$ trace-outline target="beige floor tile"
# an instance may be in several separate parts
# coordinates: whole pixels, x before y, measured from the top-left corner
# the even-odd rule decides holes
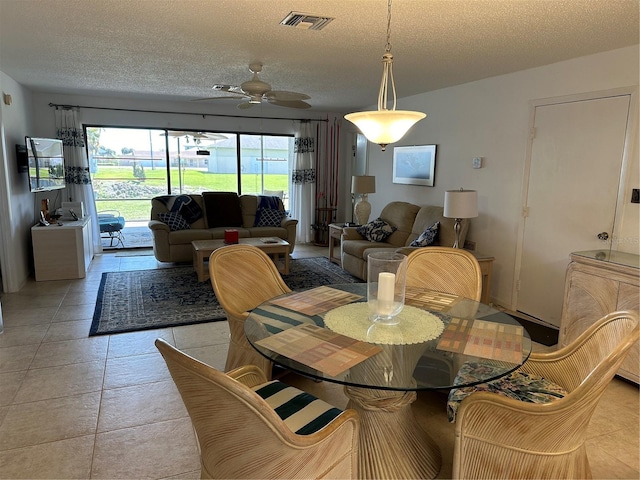
[[[68,290],[71,282],[69,280],[51,281],[35,281],[32,277],[18,293],[20,294],[27,294],[34,295],[32,294],[45,295],[64,295]]]
[[[173,420],[97,434],[91,478],[128,479],[154,479],[175,476],[199,469],[199,459],[195,437],[190,420],[186,418]]]
[[[126,357],[107,359],[104,385],[104,389],[110,389],[150,383],[167,380],[171,378],[165,363],[159,352],[157,353]]]
[[[225,344],[229,342],[229,330],[228,321],[220,321],[177,327],[173,328],[173,331],[176,343],[175,344],[177,348],[182,349],[198,347],[210,345]]]
[[[96,361],[103,361],[106,357],[108,342],[108,338],[104,337],[93,337],[89,338],[85,338],[46,343],[42,343],[32,363],[32,368],[39,368],[77,363]]]
[[[45,343],[76,339],[87,338],[91,326],[92,320],[75,320],[77,321],[63,322],[57,322],[49,324],[48,329],[43,341]]]
[[[640,471],[640,441],[637,429],[634,432],[627,429],[606,435],[599,436],[593,439],[597,444],[598,448],[609,454],[613,457],[637,471]]]
[[[587,453],[592,473],[593,479],[632,479],[637,480],[640,476],[638,470],[631,467],[626,463],[621,461],[600,447],[599,438],[588,440],[586,444],[587,448]]]
[[[0,406],[8,405],[12,403],[14,397],[21,385],[23,380],[26,375],[27,370],[8,373],[0,373]]]
[[[201,347],[182,349],[181,350],[200,361],[217,369],[224,372],[228,348],[228,344],[223,345],[213,345]]]
[[[75,305],[61,306],[56,313],[52,321],[55,322],[59,322],[79,320],[88,320],[93,318],[95,308],[95,304],[87,304],[83,305]]]
[[[109,336],[108,358],[114,358],[152,353],[158,353],[154,343],[157,338],[162,338],[173,345],[174,341],[173,333],[171,328],[164,329],[148,330],[123,334],[118,334]]]
[[[163,421],[187,417],[188,414],[178,391],[172,380],[108,390],[103,391],[98,424],[98,433]]]
[[[166,477],[159,480],[198,480],[201,478],[200,469],[194,471],[174,476]]]
[[[8,308],[4,305],[4,299],[2,303],[3,315],[3,322],[5,327],[13,327],[40,324],[49,324],[53,319],[56,310],[44,307],[14,308]]]
[[[92,460],[94,441],[94,435],[84,436],[0,452],[0,478],[7,479],[84,479],[89,478]]]
[[[0,337],[0,348],[12,346],[39,344],[44,337],[49,327],[49,324],[39,324],[35,325],[31,325],[14,327],[6,327],[4,333]]]
[[[69,438],[94,434],[97,424],[98,412],[101,393],[97,392],[14,405],[10,406],[4,420],[0,426],[0,451],[35,445],[47,442],[52,442]]]
[[[95,307],[97,296],[97,285],[95,290],[91,290],[79,292],[71,292],[66,294],[61,304],[61,308],[66,308],[74,306],[80,306],[89,305]]]
[[[0,348],[0,373],[12,372],[26,370],[33,360],[39,347],[38,345],[26,345],[24,346],[19,346]]]
[[[54,312],[60,305],[64,296],[63,294],[39,294],[35,295],[27,293],[17,293],[13,294],[8,294],[7,296],[3,296],[2,301],[3,309],[5,308],[10,309],[16,307],[30,307],[28,308],[40,307],[52,309]]]
[[[0,426],[9,410],[9,406],[0,406]],[[0,463],[0,472],[2,471],[1,466],[1,460]],[[1,472],[0,475],[1,477]]]
[[[100,392],[102,388],[105,366],[105,361],[97,361],[50,367],[29,370],[24,378],[20,387],[12,403],[17,404],[74,395],[91,392]]]

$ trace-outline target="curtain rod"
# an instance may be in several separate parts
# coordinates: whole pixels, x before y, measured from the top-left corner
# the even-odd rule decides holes
[[[308,119],[279,117],[254,117],[238,115],[217,114],[186,112],[164,111],[158,111],[138,109],[117,108],[73,105],[48,103],[48,106],[51,107],[67,109],[78,108],[104,110],[149,113],[171,114],[186,115],[196,115],[205,118],[208,116],[213,117],[220,117],[237,118],[250,119],[289,120],[305,122],[309,122],[313,121],[318,122],[328,122],[328,119]]]

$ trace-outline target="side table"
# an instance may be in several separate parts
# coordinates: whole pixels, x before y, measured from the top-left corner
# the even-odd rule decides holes
[[[492,275],[492,268],[494,257],[481,254],[474,251],[470,251],[476,258],[480,266],[481,271],[482,275],[482,285],[481,302],[486,304],[490,304],[491,283]]]
[[[328,245],[329,249],[328,254],[328,258],[331,262],[336,264],[341,267],[341,262],[340,249],[338,249],[338,256],[335,256],[334,251],[334,247],[336,246],[340,247],[341,243],[341,237],[345,223],[330,223],[329,226],[329,241]]]

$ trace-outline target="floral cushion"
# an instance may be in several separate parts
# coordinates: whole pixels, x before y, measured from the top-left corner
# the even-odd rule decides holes
[[[490,382],[478,384],[474,386],[452,389],[449,394],[447,406],[447,412],[450,422],[455,422],[456,414],[461,401],[472,393],[482,391],[491,392],[517,400],[525,402],[542,404],[551,402],[565,396],[569,393],[558,385],[542,377],[517,370],[510,374]],[[472,383],[475,379],[489,375],[497,368],[489,363],[466,362],[461,368],[454,380],[454,384],[463,384]]]
[[[257,220],[255,226],[264,227],[277,227],[281,226],[281,222],[285,215],[284,211],[277,209],[262,208],[257,211]]]
[[[397,228],[389,224],[380,218],[378,218],[370,222],[357,228],[357,232],[363,237],[372,242],[382,242],[388,238]]]
[[[429,227],[417,238],[411,242],[409,246],[414,247],[425,247],[434,244],[436,238],[438,233],[439,226],[439,222],[435,222],[434,224]]]
[[[190,229],[190,226],[186,219],[178,212],[169,212],[167,213],[159,213],[158,216],[160,220],[164,223],[168,225],[171,231],[176,231],[181,230]]]

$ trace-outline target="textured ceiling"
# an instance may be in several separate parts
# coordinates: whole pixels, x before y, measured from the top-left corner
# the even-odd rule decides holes
[[[247,64],[258,61],[265,65],[260,77],[275,89],[306,93],[314,111],[348,112],[376,103],[382,69],[381,59],[386,39],[387,1],[381,0],[0,0],[0,70],[34,91],[186,101],[213,95],[212,84],[239,84],[251,78]],[[395,0],[392,11],[391,39],[397,94],[401,97],[639,43],[639,0]],[[282,26],[280,22],[291,10],[336,18],[319,32]],[[237,100],[221,100],[220,104],[231,105]]]

